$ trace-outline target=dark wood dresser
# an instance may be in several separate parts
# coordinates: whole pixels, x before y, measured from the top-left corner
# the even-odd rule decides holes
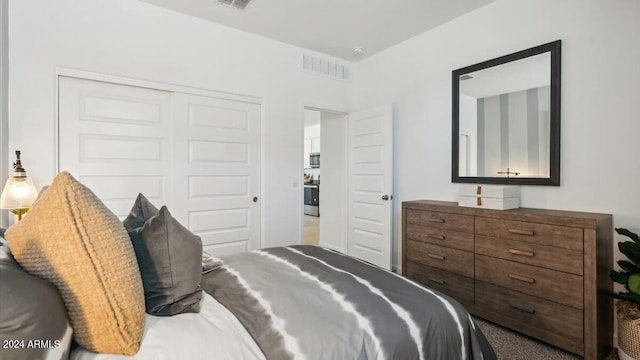
[[[434,201],[403,201],[402,271],[403,275],[448,295],[459,301],[473,314],[582,356],[586,359],[603,359],[610,352],[612,344],[613,316],[612,300],[605,294],[613,289],[608,273],[613,267],[613,234],[612,215],[522,208],[503,211],[461,207],[457,203]]]

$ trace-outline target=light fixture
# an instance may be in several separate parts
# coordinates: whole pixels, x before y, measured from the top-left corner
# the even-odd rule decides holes
[[[18,221],[22,219],[22,215],[27,212],[37,197],[38,193],[32,180],[26,176],[26,172],[21,163],[20,156],[20,152],[19,150],[14,153],[16,153],[17,161],[13,163],[14,171],[13,177],[9,178],[7,181],[0,197],[0,209],[8,209],[17,215],[17,219]]]

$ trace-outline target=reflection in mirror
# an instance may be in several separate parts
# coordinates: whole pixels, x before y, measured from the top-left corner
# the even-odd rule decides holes
[[[464,159],[460,168],[460,176],[501,177],[524,177],[549,178],[549,152],[550,54],[544,53],[524,59],[462,75],[460,81],[460,159]],[[475,143],[470,145],[472,138]]]
[[[559,185],[559,57],[560,41],[533,48],[454,71],[453,152],[453,182],[463,182]],[[552,58],[552,50],[556,50],[555,58]],[[555,59],[557,68],[551,68]]]

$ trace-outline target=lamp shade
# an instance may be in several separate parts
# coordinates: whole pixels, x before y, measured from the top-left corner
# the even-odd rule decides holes
[[[0,209],[21,209],[30,207],[37,198],[38,194],[37,190],[31,178],[25,177],[10,177],[7,181],[0,197]]]

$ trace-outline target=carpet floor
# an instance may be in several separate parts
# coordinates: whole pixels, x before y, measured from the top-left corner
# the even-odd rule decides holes
[[[493,348],[499,360],[577,360],[583,358],[542,342],[509,330],[493,323],[474,317],[475,322],[480,328]],[[605,360],[618,360],[617,352],[613,351]]]

